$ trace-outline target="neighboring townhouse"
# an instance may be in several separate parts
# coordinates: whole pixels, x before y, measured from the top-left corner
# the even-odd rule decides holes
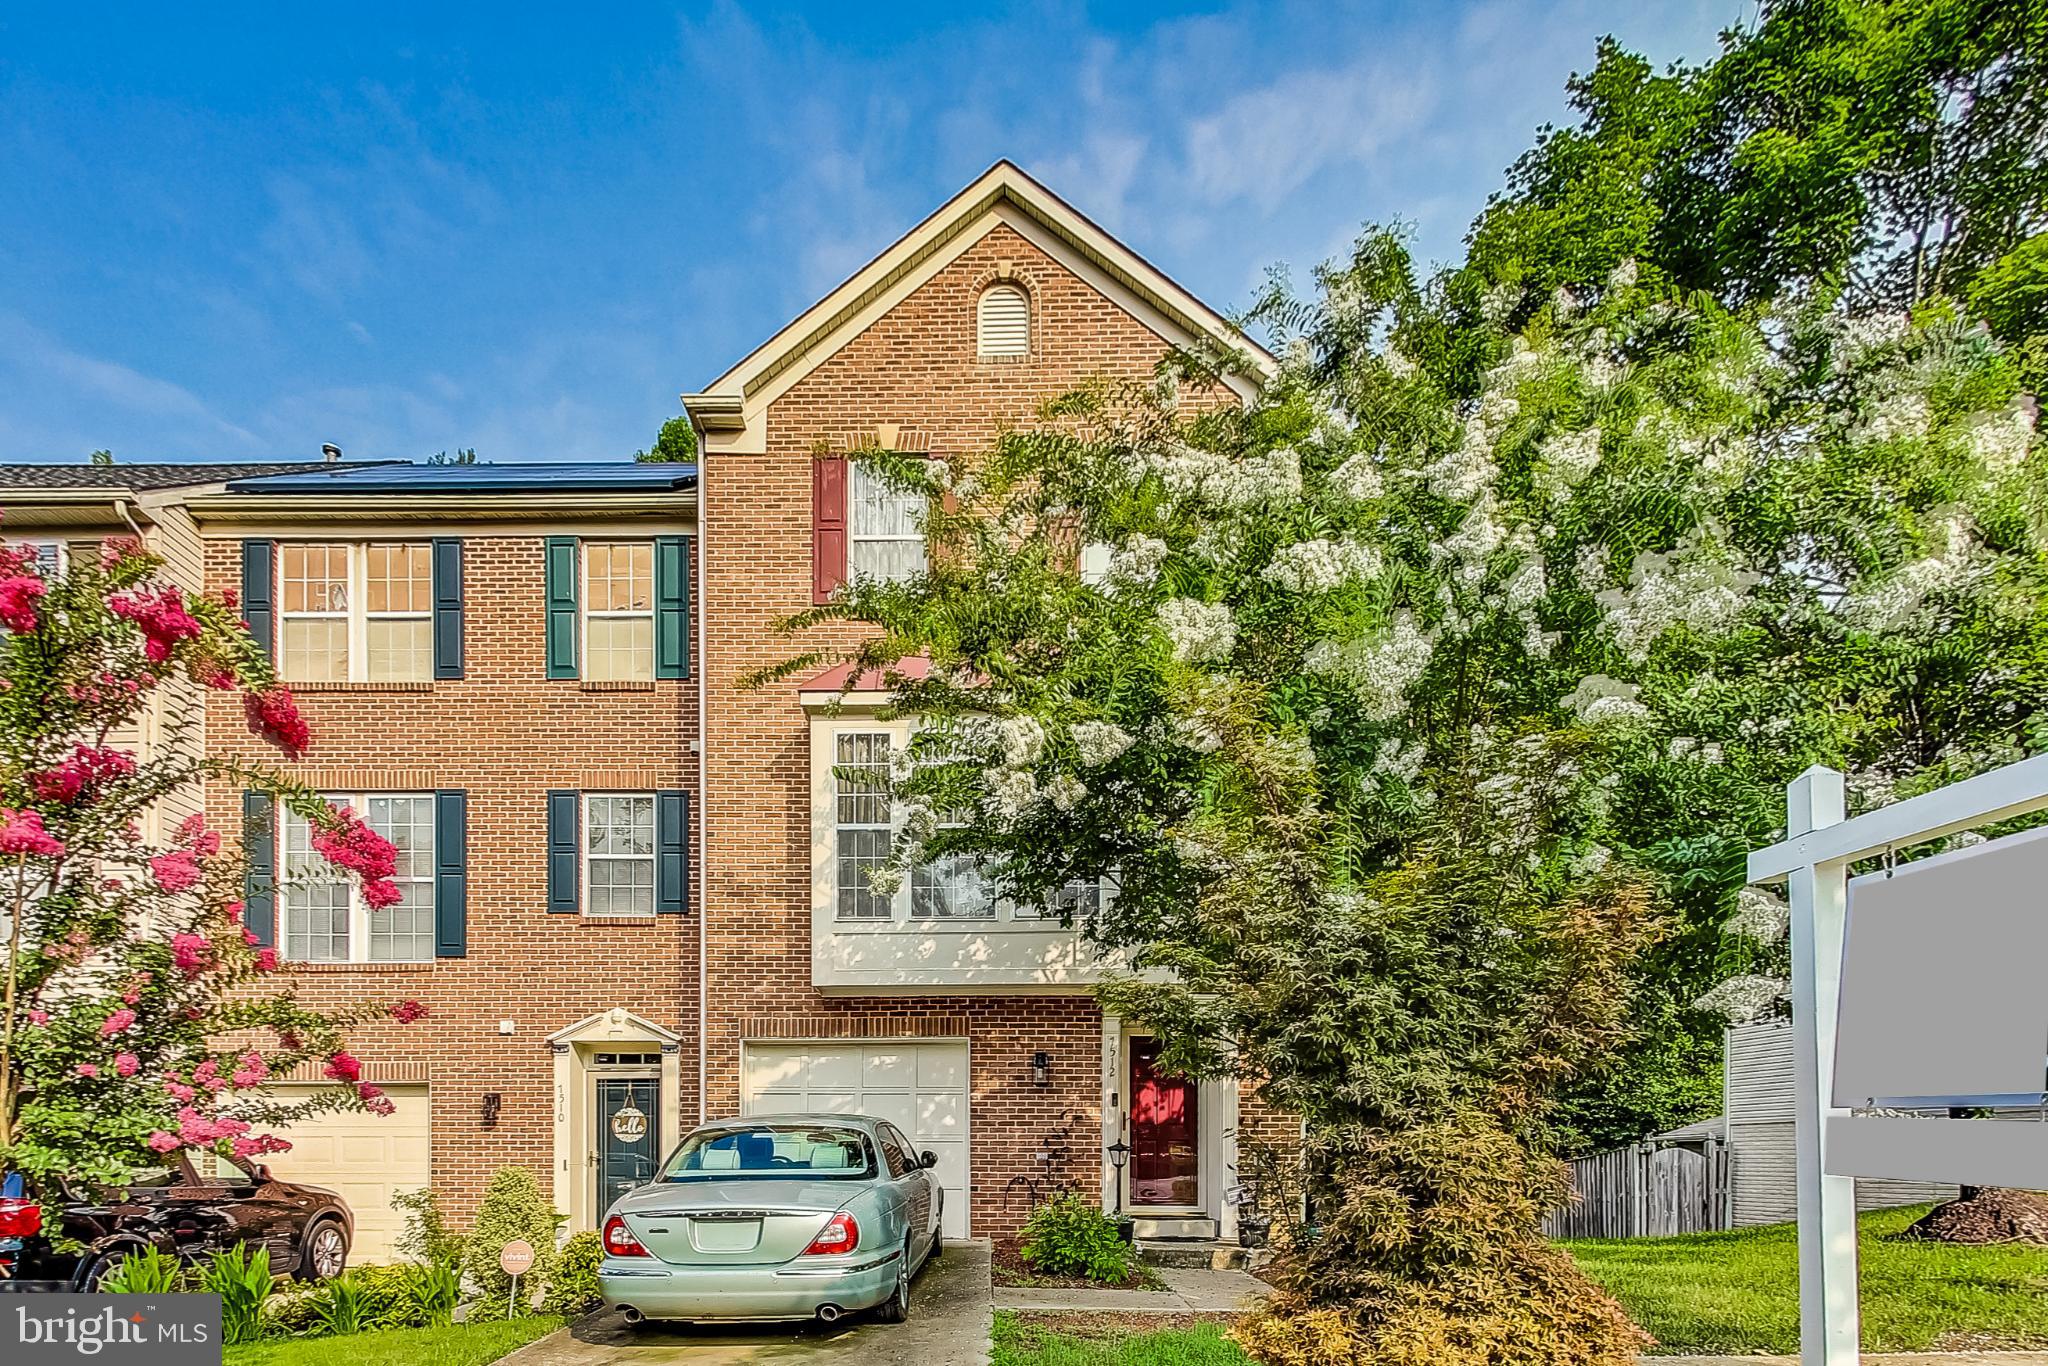
[[[1237,347],[1261,370],[1273,363],[1224,319],[1012,165],[1000,163],[685,405],[699,431],[704,490],[702,610],[706,621],[707,860],[701,900],[709,990],[701,1000],[705,1108],[712,1115],[799,1110],[857,1111],[889,1118],[938,1156],[949,1235],[1014,1231],[1037,1195],[1068,1185],[1141,1216],[1141,1236],[1230,1237],[1237,1147],[1247,1115],[1230,1080],[1190,1083],[1158,1074],[1153,1041],[1101,1010],[1088,992],[1099,965],[1059,905],[1020,907],[992,899],[965,860],[918,868],[892,898],[870,892],[863,871],[886,856],[894,820],[888,804],[845,772],[884,769],[910,723],[876,717],[887,698],[864,679],[842,700],[843,671],[749,693],[734,680],[814,643],[776,634],[776,620],[826,600],[848,576],[909,574],[926,562],[914,504],[848,464],[847,452],[872,447],[972,462],[1007,427],[1029,424],[1041,403],[1094,378],[1146,380],[1170,349],[1213,340]],[[1220,389],[1180,394],[1183,406],[1246,401],[1256,381],[1234,377]],[[1083,918],[1109,890],[1070,886],[1058,900]],[[1129,1145],[1121,1174],[1108,1150]]]
[[[257,463],[195,464],[0,464],[0,533],[10,543],[32,545],[50,571],[61,571],[74,556],[98,557],[107,538],[134,537],[164,560],[164,577],[188,590],[200,590],[204,581],[203,546],[185,503],[189,497],[219,492],[229,479],[317,469],[316,461],[280,461]],[[177,740],[196,750],[204,744],[203,724],[192,726],[179,738],[168,723],[172,708],[188,704],[198,690],[186,680],[176,680],[155,694],[137,724],[109,735],[109,743],[146,759]],[[146,816],[144,836],[153,842],[202,804],[199,792],[176,793]]]
[[[395,1102],[391,1116],[344,1114],[297,1126],[278,1173],[340,1190],[357,1214],[357,1261],[387,1259],[403,1222],[391,1195],[431,1185],[455,1220],[466,1223],[492,1172],[513,1163],[541,1171],[571,1230],[591,1228],[618,1190],[643,1180],[697,1116],[697,935],[693,881],[698,736],[694,584],[695,468],[678,464],[513,466],[351,466],[236,479],[191,501],[209,587],[239,591],[245,617],[297,698],[314,737],[304,761],[286,764],[248,734],[237,698],[211,693],[209,746],[261,759],[355,810],[399,847],[402,903],[376,912],[310,849],[308,827],[258,795],[222,788],[207,798],[218,826],[252,830],[247,925],[285,960],[280,972],[306,1001],[325,1007],[416,999],[431,1013],[414,1024],[378,1021],[353,1035],[365,1074]],[[319,1082],[312,1069],[282,1089],[287,1096]]]

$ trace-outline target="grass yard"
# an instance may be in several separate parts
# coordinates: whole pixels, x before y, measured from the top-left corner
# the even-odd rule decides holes
[[[1633,1317],[1660,1340],[1656,1351],[1709,1353],[1798,1352],[1798,1283],[1794,1227],[1790,1225],[1654,1239],[1576,1241],[1566,1244],[1581,1266],[1620,1300]],[[2048,1250],[2011,1246],[1975,1247],[1887,1240],[1926,1211],[1922,1207],[1869,1213],[1860,1220],[1862,1344],[1865,1351],[1912,1351],[1944,1346],[1977,1348],[2048,1345]]]
[[[524,1319],[437,1328],[401,1329],[336,1337],[275,1340],[224,1349],[224,1366],[483,1366],[561,1326],[562,1318],[538,1316]]]
[[[1055,1331],[1019,1321],[1016,1314],[1000,1311],[994,1317],[992,1366],[1249,1366],[1249,1359],[1224,1337],[1222,1324],[1206,1323],[1160,1331],[1131,1333],[1113,1329],[1081,1335]]]

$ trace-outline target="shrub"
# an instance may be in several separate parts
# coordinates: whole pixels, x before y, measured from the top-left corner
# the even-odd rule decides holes
[[[563,1246],[543,1300],[542,1311],[548,1314],[577,1317],[595,1310],[602,1302],[597,1279],[597,1269],[604,1256],[600,1235],[592,1230],[573,1235]]]
[[[556,1253],[555,1234],[562,1219],[543,1195],[533,1171],[523,1167],[505,1167],[492,1176],[464,1253],[467,1278],[479,1293],[470,1313],[473,1320],[518,1316],[530,1312],[529,1303],[510,1303],[510,1279],[499,1267],[501,1249],[511,1241],[523,1239],[535,1249],[535,1260],[529,1272],[521,1278],[521,1288],[544,1283],[552,1271]]]
[[[245,1245],[238,1246],[215,1253],[200,1273],[200,1290],[222,1296],[222,1341],[230,1345],[254,1342],[261,1336],[264,1303],[274,1288],[268,1248],[252,1251]]]
[[[369,1299],[359,1273],[350,1272],[322,1284],[313,1296],[314,1333],[323,1336],[346,1336],[361,1332],[371,1324]]]
[[[1049,1275],[1076,1276],[1108,1284],[1122,1285],[1131,1277],[1136,1253],[1124,1242],[1113,1219],[1072,1192],[1056,1196],[1035,1208],[1024,1225],[1021,1255],[1034,1269]]]
[[[406,1213],[405,1228],[397,1243],[397,1250],[409,1258],[431,1264],[459,1268],[463,1265],[466,1236],[448,1227],[434,1190],[424,1188],[396,1194],[392,1197],[392,1205]]]
[[[125,1255],[103,1279],[99,1290],[105,1293],[147,1294],[168,1294],[176,1290],[182,1278],[178,1261],[155,1248],[148,1248],[141,1251]]]

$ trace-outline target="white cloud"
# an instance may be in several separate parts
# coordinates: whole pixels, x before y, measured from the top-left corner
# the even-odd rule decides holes
[[[1290,73],[1261,88],[1232,97],[1211,115],[1193,121],[1186,139],[1186,175],[1191,187],[1212,205],[1247,198],[1270,214],[1314,175],[1365,161],[1394,140],[1415,130],[1432,108],[1434,83],[1427,71],[1402,75],[1368,61],[1341,68]]]

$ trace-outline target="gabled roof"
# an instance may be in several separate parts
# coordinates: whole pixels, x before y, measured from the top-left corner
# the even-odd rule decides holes
[[[236,479],[226,486],[230,494],[370,495],[375,494],[444,495],[537,492],[666,492],[694,487],[697,467],[689,462],[495,463],[420,465],[403,462],[353,466],[336,464]]]
[[[319,470],[324,462],[304,460],[296,461],[192,463],[120,463],[101,465],[86,463],[0,463],[0,488],[17,489],[147,491],[218,484],[241,478]],[[366,468],[372,462],[347,468]]]
[[[825,343],[893,286],[952,245],[990,211],[1009,205],[1192,338],[1208,337],[1242,352],[1260,372],[1270,375],[1278,368],[1274,357],[1210,307],[1008,160],[999,161],[898,241],[697,394],[683,394],[684,403],[707,430],[735,430],[744,425],[742,406],[791,371],[806,372],[838,349]]]

